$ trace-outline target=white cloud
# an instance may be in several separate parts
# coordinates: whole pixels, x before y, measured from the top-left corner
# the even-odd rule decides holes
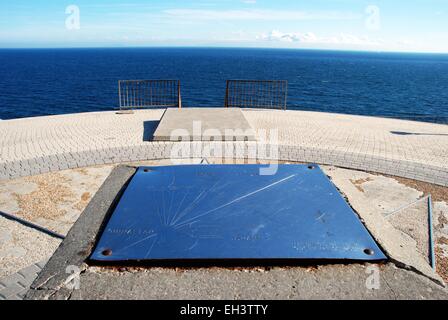
[[[248,4],[256,4],[257,1],[255,0],[242,0],[243,3]]]
[[[258,40],[277,42],[293,42],[311,44],[324,44],[347,45],[353,45],[374,46],[382,44],[380,40],[373,40],[366,36],[357,36],[352,34],[342,33],[335,36],[327,37],[321,37],[312,32],[300,33],[302,32],[284,33],[277,30],[273,30],[268,34],[263,34],[257,37]]]

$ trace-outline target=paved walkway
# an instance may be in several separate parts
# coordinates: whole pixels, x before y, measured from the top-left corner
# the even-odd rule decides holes
[[[296,111],[247,110],[243,113],[254,129],[278,129],[279,141],[279,160],[313,162],[400,176],[448,186],[448,126],[442,125],[390,119]],[[8,179],[71,168],[87,167],[92,165],[169,158],[174,145],[179,143],[167,142],[149,142],[147,138],[151,136],[165,110],[144,110],[129,114],[119,115],[112,111],[8,120],[0,122],[0,179]],[[202,148],[191,156],[199,157],[209,155],[204,153]],[[243,145],[248,150],[254,146],[254,142],[247,142]]]
[[[48,260],[45,260],[40,262],[33,264],[23,269],[16,273],[6,277],[0,278],[0,300],[22,300],[32,284],[45,265]]]

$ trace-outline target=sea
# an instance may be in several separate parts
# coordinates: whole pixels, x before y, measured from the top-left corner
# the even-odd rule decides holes
[[[448,123],[448,54],[438,54],[324,51],[314,50],[235,48],[80,48],[76,49],[0,49],[0,119],[7,119],[116,109],[118,105],[118,81],[134,79],[177,79],[181,81],[183,107],[223,107],[227,79],[275,79],[288,81],[288,109],[388,117],[442,123]]]

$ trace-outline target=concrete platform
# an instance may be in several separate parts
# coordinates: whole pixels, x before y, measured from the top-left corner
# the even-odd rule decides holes
[[[381,273],[381,290],[366,290],[364,285],[370,265],[298,267],[265,269],[228,269],[222,268],[181,270],[153,268],[138,270],[94,267],[85,262],[92,247],[79,245],[83,242],[71,236],[71,241],[64,241],[61,246],[65,256],[58,250],[29,294],[28,298],[143,298],[147,297],[174,298],[242,297],[333,298],[440,298],[445,294],[428,263],[427,253],[418,249],[427,246],[415,227],[417,221],[408,221],[404,229],[402,219],[411,216],[426,217],[427,208],[420,204],[396,216],[400,221],[385,216],[429,194],[433,195],[437,266],[438,273],[448,282],[448,202],[447,193],[448,179],[448,126],[428,123],[358,116],[299,111],[255,110],[242,110],[243,117],[256,132],[256,141],[225,143],[240,148],[278,146],[278,161],[326,164],[352,170],[329,167],[327,173],[363,219],[369,230],[394,258],[389,264],[379,266]],[[172,150],[182,143],[150,140],[166,110],[137,110],[132,114],[118,114],[114,111],[6,120],[0,122],[0,210],[29,220],[65,234],[115,164],[146,161],[164,161],[165,165],[173,164]],[[57,247],[47,245],[47,241],[24,233],[24,227],[0,218],[0,273],[11,278],[17,271],[48,257]],[[68,292],[63,285],[67,278],[66,269],[68,264],[81,267],[81,290]],[[211,161],[210,145],[224,145],[224,142],[191,142],[200,150],[175,162],[206,158]],[[98,222],[88,209],[72,229],[88,238],[91,230],[82,229]],[[270,157],[252,158],[247,151],[238,156],[230,154],[229,161],[271,161]],[[106,165],[106,170],[87,169],[99,165]],[[275,133],[279,139],[270,142],[270,133]],[[88,176],[80,178],[85,169]],[[125,289],[135,285],[133,292]],[[11,252],[11,242],[16,249]],[[100,189],[99,197],[105,197]],[[263,131],[269,134],[263,138]],[[31,260],[21,260],[25,256]]]
[[[165,268],[144,266],[136,267],[102,267],[93,265],[88,259],[95,244],[97,235],[108,213],[108,209],[116,200],[116,196],[134,173],[136,168],[119,166],[112,172],[41,273],[27,294],[26,299],[230,299],[444,299],[448,299],[448,293],[426,262],[415,249],[415,240],[403,238],[401,231],[395,229],[384,219],[380,219],[383,210],[388,213],[390,208],[400,206],[396,197],[397,193],[408,189],[403,186],[395,189],[393,179],[370,176],[341,169],[328,168],[327,173],[347,197],[368,228],[381,244],[391,258],[388,264],[330,264],[287,266],[223,267],[213,267]],[[390,179],[389,185],[396,193],[390,195],[391,200],[377,209],[367,198],[375,197],[384,179]],[[76,289],[68,286],[67,278],[74,277],[79,279],[80,287]],[[410,189],[409,199],[399,199],[406,202],[421,195]],[[76,274],[67,274],[68,265],[73,270],[78,270]],[[380,223],[380,229],[375,225],[375,221]]]
[[[183,141],[255,141],[255,132],[246,119],[240,108],[199,108],[177,109],[167,109],[153,135],[153,141],[179,141],[181,137]]]

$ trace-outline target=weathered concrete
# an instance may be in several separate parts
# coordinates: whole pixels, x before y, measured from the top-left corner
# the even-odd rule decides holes
[[[350,204],[358,214],[368,229],[387,254],[396,264],[408,269],[416,271],[426,276],[443,285],[444,285],[443,279],[432,269],[428,263],[427,257],[425,258],[419,250],[416,240],[409,235],[395,228],[377,207],[371,205],[371,200],[365,196],[349,178],[353,176],[353,171],[336,168],[330,168],[325,171],[331,178],[340,191],[349,199]]]
[[[393,227],[409,236],[409,241],[414,243],[416,250],[420,252],[428,263],[429,248],[428,219],[428,203],[426,195],[433,194],[433,223],[437,274],[438,273],[448,284],[448,189],[430,184],[396,177],[389,177],[358,171],[325,167],[323,168],[332,178],[337,187],[341,187],[340,180],[357,187],[346,194],[350,203],[355,202],[357,198],[364,198],[367,210],[373,210],[386,217]],[[363,204],[359,202],[361,206],[359,212],[363,212]]]
[[[434,203],[433,210],[434,232],[434,237],[436,242],[435,246],[436,258],[436,264],[437,270],[439,274],[443,275],[445,282],[448,283],[448,201],[446,202],[439,201]]]
[[[37,176],[19,178],[12,181],[0,181],[0,211],[13,215],[39,225],[60,234],[65,235],[70,229],[81,213],[85,208],[95,193],[110,173],[113,167],[112,165],[104,166],[61,171]]]
[[[391,264],[383,265],[333,265],[314,267],[274,268],[267,270],[263,268],[239,269],[235,270],[219,268],[188,269],[184,270],[164,269],[157,268],[134,271],[119,271],[90,267],[80,276],[80,289],[71,292],[70,299],[225,299],[229,300],[238,299],[384,299],[388,300],[403,299],[433,299],[448,300],[448,292],[425,278],[407,270],[399,269]],[[365,285],[371,281],[372,275],[377,272],[372,270],[378,270],[378,290]],[[50,299],[67,299],[65,293],[57,293]]]
[[[409,240],[401,234],[379,213],[364,210],[371,205],[356,198],[352,204],[356,209],[362,203],[363,218],[369,228],[377,228],[373,234],[381,239],[381,243],[399,268],[391,264],[383,266],[354,264],[350,265],[323,265],[316,267],[262,268],[236,269],[232,270],[223,268],[200,268],[178,269],[148,268],[126,269],[120,268],[106,269],[90,266],[85,263],[92,250],[99,229],[116,194],[136,170],[128,167],[117,167],[106,181],[60,247],[34,283],[27,295],[28,299],[159,299],[167,298],[206,299],[258,298],[263,299],[281,298],[298,299],[313,298],[336,299],[346,298],[353,299],[448,299],[448,293],[443,287],[437,284],[443,282],[430,269],[423,257],[409,247],[399,247],[408,244]],[[80,290],[69,289],[65,284],[70,274],[66,273],[66,266],[74,266],[80,269]],[[349,179],[343,180],[340,175],[334,180],[343,186],[343,192],[348,191],[349,199],[358,197],[357,193],[352,194],[349,185],[356,191],[360,192]],[[379,268],[380,286],[378,290],[368,290],[366,283],[372,280],[371,276],[374,272]],[[375,214],[382,218],[379,222],[381,228],[371,220]]]
[[[135,168],[123,166],[116,167],[98,191],[81,216],[67,235],[65,239],[56,251],[31,287],[31,290],[37,289],[45,296],[54,294],[62,287],[71,273],[67,274],[67,267],[85,269],[85,262],[92,250],[104,220],[110,212],[110,210],[116,203],[117,198],[121,193],[126,184],[135,172]]]
[[[24,226],[17,222],[4,218],[0,216],[0,277],[4,277],[15,273],[21,269],[25,268],[30,265],[38,262],[51,256],[60,244],[61,240],[49,236],[34,229]]]
[[[393,227],[407,234],[416,241],[416,245],[418,250],[430,265],[429,238],[429,214],[428,201],[422,192],[402,184],[393,178],[371,174],[364,172],[331,168],[328,173],[334,177],[340,175],[346,182],[350,182],[359,190],[359,195],[354,199],[352,194],[348,201],[356,201],[358,196],[367,198],[370,203],[375,205],[370,208],[386,217]]]
[[[255,140],[255,131],[249,124],[245,118],[241,109],[237,108],[185,108],[183,109],[167,109],[156,129],[153,136],[153,141],[177,141],[181,139],[184,141],[244,141]]]
[[[429,215],[428,200],[425,196],[423,199],[399,211],[387,216],[388,221],[397,229],[411,237],[415,242],[415,246],[417,250],[425,259],[430,266],[431,264],[432,254],[430,249],[431,247],[431,240],[429,220]]]

